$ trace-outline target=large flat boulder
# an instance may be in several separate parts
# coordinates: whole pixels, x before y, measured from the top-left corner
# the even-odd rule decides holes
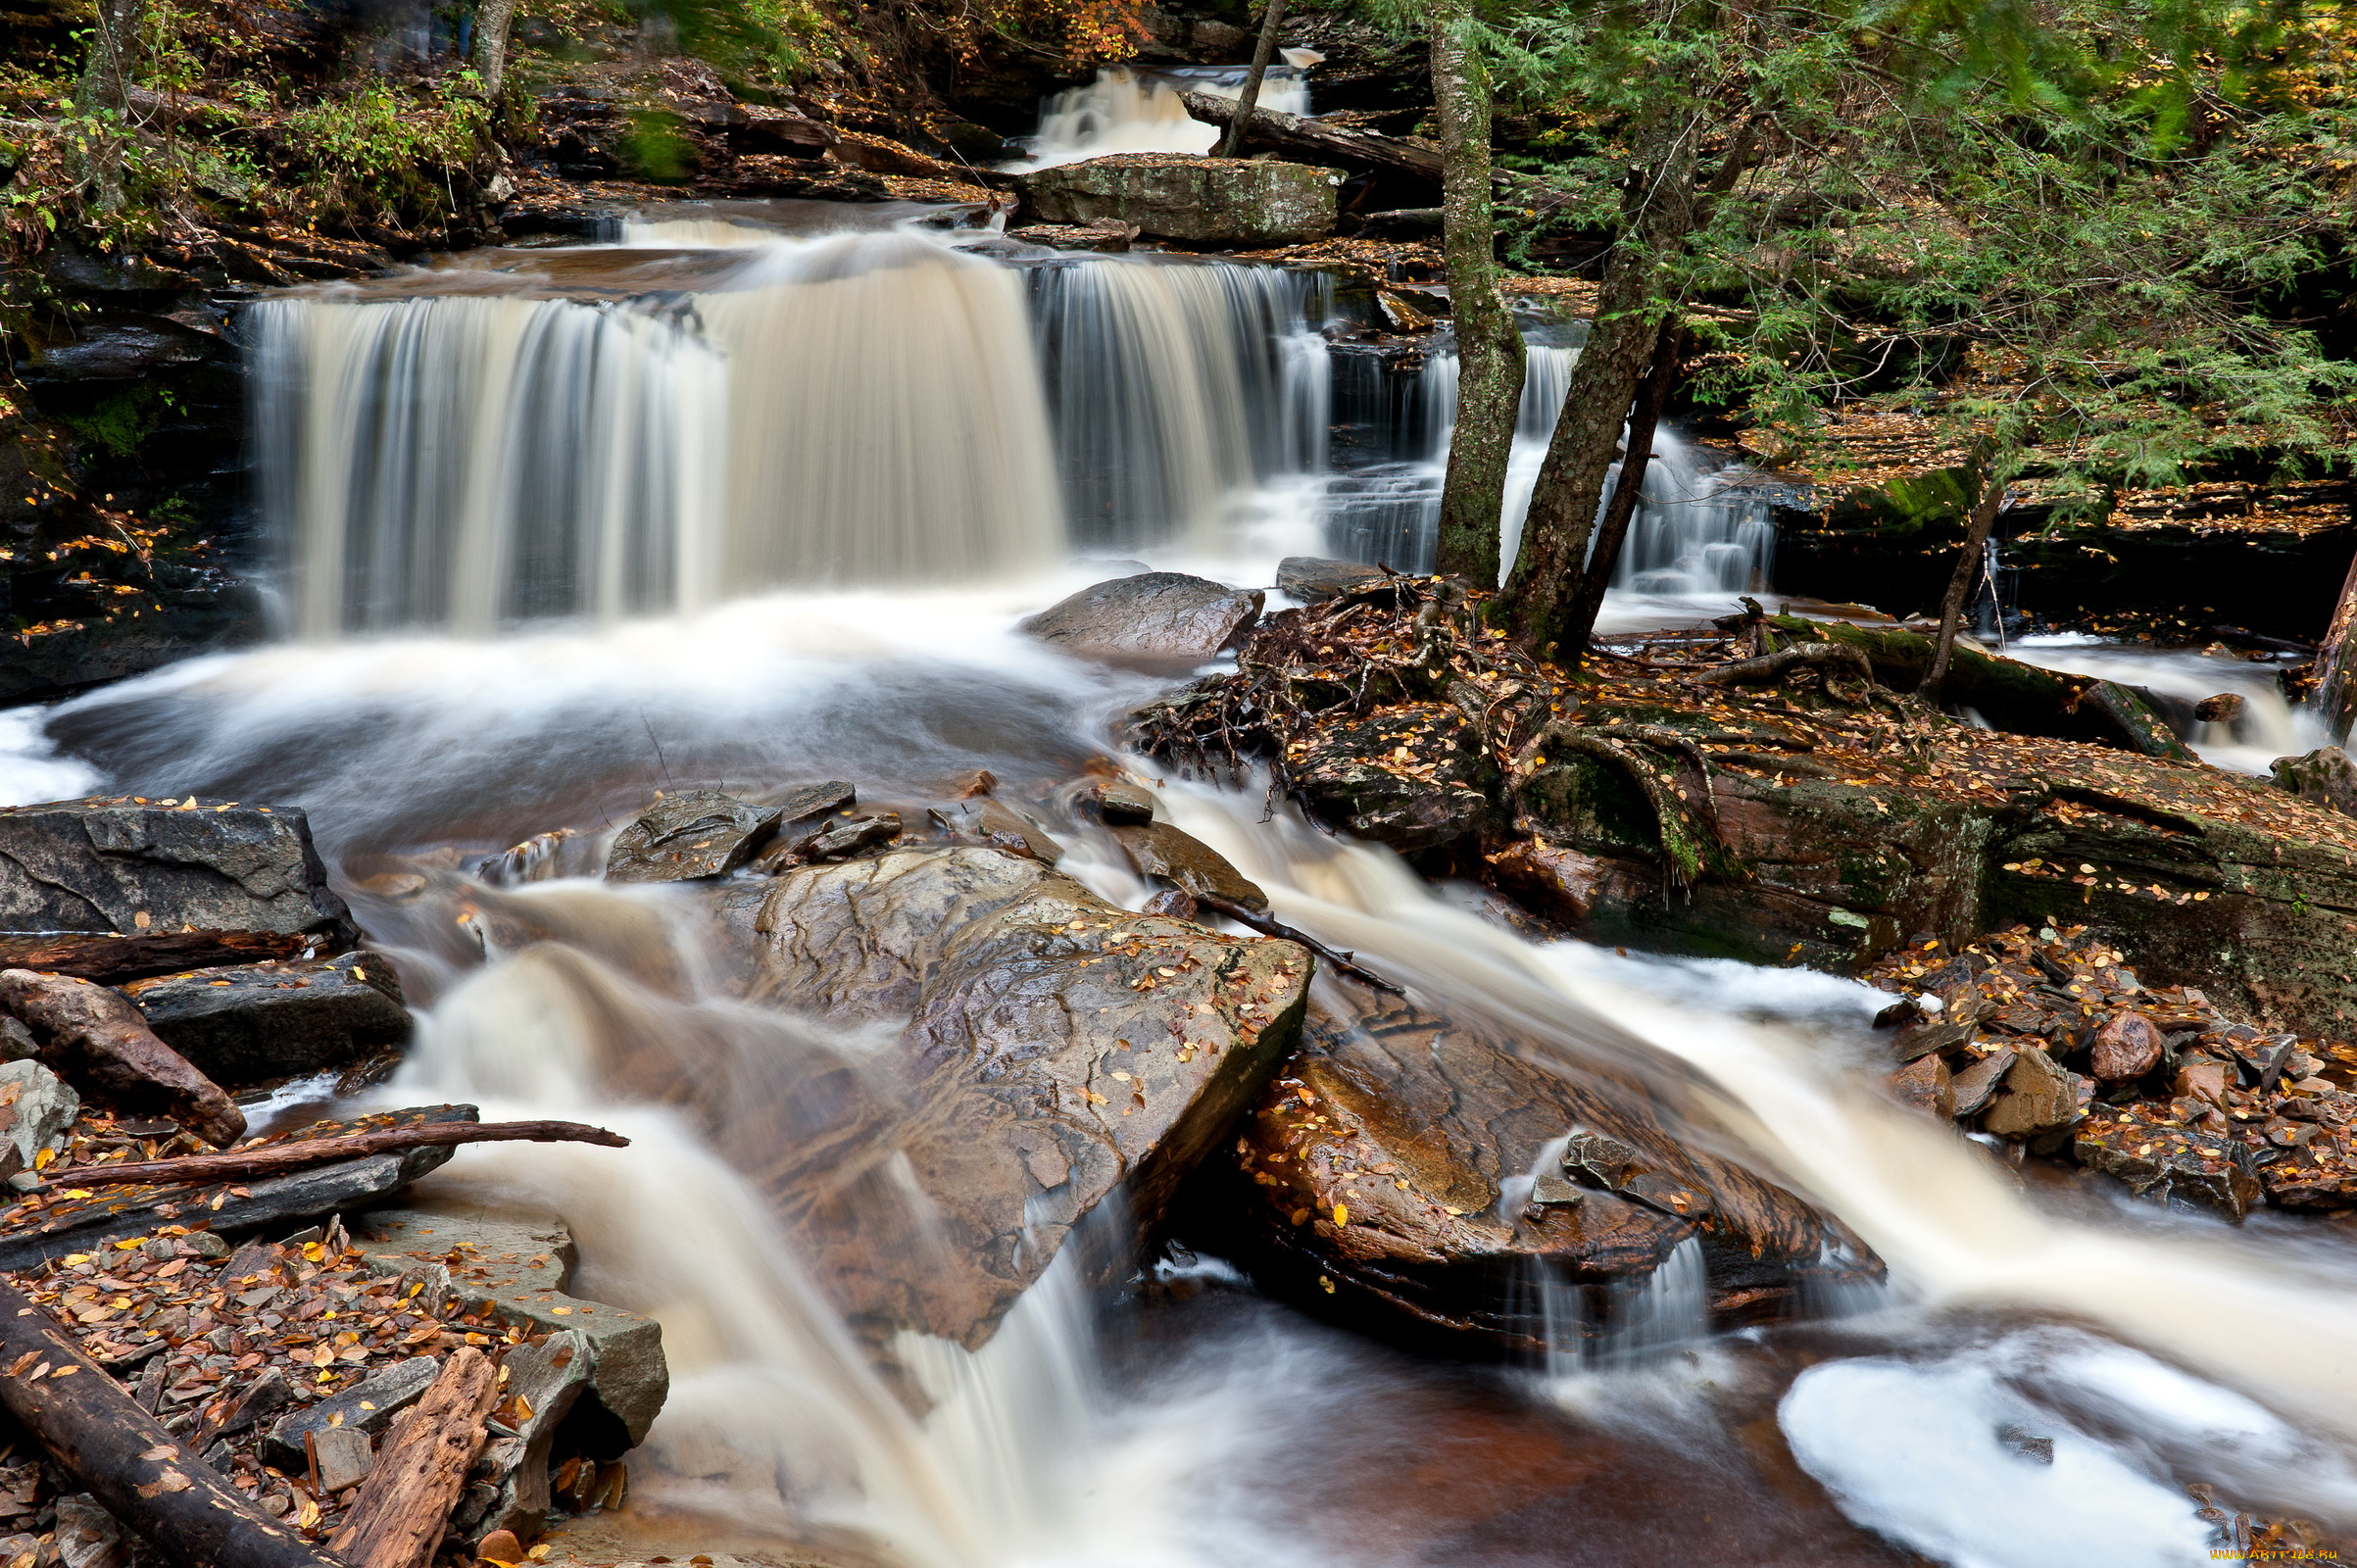
[[[803,867],[781,876],[758,914],[755,1000],[847,1029],[899,1029],[897,1042],[848,1060],[678,1037],[608,1063],[618,1089],[690,1108],[727,1157],[763,1189],[853,1324],[877,1344],[906,1327],[975,1346],[1056,1254],[1076,1223],[1119,1191],[1135,1224],[1152,1225],[1295,1039],[1311,970],[1310,955],[1291,942],[1230,937],[1182,920],[1126,912],[1036,859],[979,847],[893,850],[873,858]]]
[[[349,954],[330,958],[215,967],[131,982],[122,988],[160,1038],[217,1083],[242,1084],[334,1067],[403,1044],[411,1033],[411,1022],[391,961],[375,954]]]
[[[1439,1017],[1400,999],[1353,990],[1362,999],[1349,1014],[1311,1006],[1299,1048],[1256,1100],[1235,1144],[1220,1152],[1185,1221],[1191,1240],[1249,1264],[1265,1287],[1312,1310],[1390,1336],[1465,1353],[1534,1357],[1549,1349],[1541,1279],[1577,1289],[1586,1299],[1576,1320],[1590,1334],[1615,1326],[1614,1291],[1645,1279],[1689,1239],[1700,1239],[1708,1308],[1722,1324],[1792,1312],[1808,1276],[1859,1278],[1880,1272],[1864,1246],[1836,1221],[1782,1187],[1706,1151],[1670,1121],[1654,1088],[1597,1068],[1544,1070],[1499,1032]]]
[[[1021,622],[1020,630],[1078,657],[1149,668],[1182,668],[1201,663],[1237,642],[1255,622],[1265,598],[1258,590],[1238,590],[1208,579],[1173,572],[1149,572],[1093,584]]]
[[[240,931],[313,935],[327,952],[350,947],[356,935],[347,906],[329,890],[303,810],[185,797],[162,802],[115,796],[0,808],[0,929],[19,932]]]
[[[1143,234],[1197,244],[1265,246],[1303,243],[1328,236],[1336,223],[1336,189],[1342,177],[1334,170],[1271,160],[1232,160],[1173,154],[1121,154],[1026,173],[1019,182],[1027,216],[1048,223],[1086,224],[1108,219],[1135,225]]]

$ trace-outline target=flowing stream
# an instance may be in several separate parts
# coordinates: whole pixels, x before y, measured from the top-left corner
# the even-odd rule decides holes
[[[560,827],[596,851],[657,790],[858,778],[864,797],[926,799],[980,766],[1015,797],[1074,775],[1155,680],[1071,660],[1018,634],[1017,618],[1104,575],[1106,550],[1262,585],[1277,555],[1359,539],[1325,439],[1350,394],[1329,364],[1322,280],[1254,268],[1010,255],[970,232],[902,229],[775,239],[655,231],[599,251],[494,255],[368,290],[305,290],[254,311],[265,495],[285,544],[292,642],[186,662],[0,723],[0,800],[45,800],[94,788],[302,804],[337,881],[420,1009],[420,1041],[387,1094],[611,1123],[633,1148],[469,1148],[428,1183],[441,1197],[560,1211],[581,1241],[582,1293],[661,1318],[674,1380],[616,1530],[631,1551],[725,1550],[915,1568],[1626,1564],[1642,1561],[2170,1568],[2212,1560],[2186,1484],[2209,1483],[2235,1506],[2357,1523],[2357,1372],[2346,1230],[2256,1215],[2246,1227],[2022,1182],[1986,1152],[1880,1098],[1869,1018],[1889,999],[1830,976],[1529,942],[1486,911],[1478,890],[1427,884],[1386,852],[1316,833],[1257,793],[1161,780],[1163,811],[1265,887],[1281,918],[1362,954],[1440,1012],[1507,1026],[1546,1071],[1679,1078],[1685,1136],[1737,1155],[1826,1204],[1890,1264],[1890,1284],[1816,1298],[1813,1319],[1711,1338],[1694,1258],[1674,1254],[1591,1343],[1562,1298],[1545,1360],[1504,1370],[1419,1359],[1270,1302],[1219,1257],[1179,1252],[1125,1260],[1118,1214],[1085,1226],[979,1351],[904,1336],[885,1373],[830,1306],[826,1271],[730,1160],[731,1150],[847,1138],[891,1113],[888,1024],[851,1030],[745,1004],[711,888],[614,887],[580,874],[498,886],[471,871],[487,854]],[[1766,543],[1701,503],[1673,442],[1633,589],[1729,596],[1767,568]],[[1151,892],[1087,823],[1056,819],[1069,872],[1127,908]],[[1525,424],[1544,433],[1571,345],[1542,344]],[[906,1191],[879,1189],[908,1256],[939,1245]],[[2008,1431],[2052,1437],[2052,1464],[2024,1457]],[[1503,1169],[1537,1170],[1538,1147],[1499,1150]],[[634,1085],[687,1083],[691,1110]],[[1105,1289],[1079,1263],[1113,1249]]]

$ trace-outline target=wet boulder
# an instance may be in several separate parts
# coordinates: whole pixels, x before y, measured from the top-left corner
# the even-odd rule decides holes
[[[159,801],[117,796],[0,808],[0,928],[20,932],[269,932],[309,936],[329,952],[350,947],[357,936],[345,905],[329,888],[303,810],[190,797]]]
[[[718,792],[699,790],[663,796],[620,832],[610,853],[605,874],[607,881],[636,883],[684,881],[722,876],[744,864],[776,829],[782,814],[778,807],[757,807]]]
[[[0,1179],[33,1167],[39,1151],[61,1147],[80,1108],[77,1092],[46,1066],[32,1059],[18,1059],[0,1065]]]
[[[2324,747],[2300,756],[2276,759],[2270,766],[2276,785],[2289,792],[2340,811],[2357,813],[2357,766],[2340,747]]]
[[[297,960],[203,969],[132,982],[121,988],[142,1013],[155,1034],[217,1083],[243,1084],[340,1065],[402,1045],[411,1033],[411,1019],[390,961],[376,954],[350,954],[323,960]]]
[[[1183,891],[1195,899],[1208,898],[1235,905],[1258,914],[1269,907],[1266,894],[1208,845],[1167,822],[1114,823],[1109,828],[1135,869],[1143,877]]]
[[[1495,815],[1498,771],[1461,711],[1446,703],[1404,703],[1378,708],[1365,718],[1321,727],[1287,760],[1294,795],[1313,816],[1344,832],[1408,854],[1456,843],[1476,835]]]
[[[1572,1288],[1584,1298],[1583,1332],[1609,1328],[1625,1296],[1691,1241],[1700,1244],[1708,1311],[1727,1322],[1789,1311],[1803,1278],[1824,1270],[1854,1277],[1878,1270],[1853,1237],[1790,1192],[1699,1149],[1666,1120],[1655,1088],[1591,1068],[1543,1069],[1502,1035],[1453,1022],[1396,998],[1362,996],[1349,1014],[1312,1006],[1301,1043],[1255,1101],[1236,1141],[1194,1190],[1183,1223],[1190,1241],[1249,1264],[1264,1286],[1304,1306],[1388,1335],[1464,1353],[1533,1357],[1548,1348],[1543,1284]]]
[[[611,1064],[624,1091],[689,1107],[724,1153],[764,1190],[851,1321],[875,1344],[908,1327],[975,1346],[1055,1255],[1078,1221],[1119,1189],[1133,1223],[1150,1227],[1295,1039],[1310,974],[1310,955],[1290,942],[1226,936],[1181,920],[1121,910],[1038,860],[980,847],[890,850],[876,858],[797,868],[781,875],[755,921],[761,949],[753,1000],[847,1027],[900,1028],[897,1044],[863,1053],[858,1067],[814,1068],[773,1050],[746,1058],[684,1038]],[[847,1094],[853,1072],[870,1092]]]
[[[1331,558],[1288,557],[1279,562],[1275,584],[1280,591],[1304,604],[1318,603],[1359,586],[1382,580],[1385,575],[1380,567]]]
[[[1338,172],[1312,166],[1264,159],[1233,160],[1146,152],[1094,159],[1027,173],[1018,181],[1027,220],[1056,224],[1091,224],[1105,219],[1132,225],[1146,235],[1197,244],[1262,246],[1299,244],[1326,237],[1336,226]]]
[[[1188,574],[1154,571],[1106,581],[1085,588],[1020,623],[1021,630],[1077,657],[1149,668],[1182,668],[1201,663],[1235,644],[1255,622],[1265,598],[1258,590],[1241,590]]]

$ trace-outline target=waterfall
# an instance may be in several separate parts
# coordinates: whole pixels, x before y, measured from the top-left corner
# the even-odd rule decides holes
[[[1339,406],[1350,416],[1392,420],[1389,461],[1336,476],[1329,487],[1329,548],[1348,559],[1385,562],[1401,570],[1429,570],[1435,550],[1442,486],[1458,397],[1459,363],[1452,347],[1435,347],[1402,389],[1384,389],[1368,356],[1338,356]],[[1611,582],[1617,590],[1648,594],[1727,594],[1765,587],[1773,563],[1774,527],[1769,504],[1724,485],[1710,458],[1665,426],[1657,428],[1638,509]],[[1544,458],[1562,408],[1579,346],[1526,340],[1525,375],[1509,462],[1501,519],[1501,571],[1510,568]]]
[[[264,509],[287,550],[295,625],[310,637],[426,624],[480,634],[522,619],[688,610],[786,583],[866,584],[1020,573],[1049,564],[1064,544],[1055,464],[1020,279],[1014,271],[908,233],[866,233],[760,245],[723,288],[690,296],[592,303],[513,295],[374,299],[326,293],[266,301],[248,315],[256,346],[255,428]]]
[[[1324,462],[1329,381],[1324,340],[1313,330],[1327,313],[1331,284],[1325,275],[1223,265],[1160,265],[1144,261],[1090,260],[1056,263],[1031,270],[1039,356],[1047,374],[1061,474],[1075,541],[1084,547],[1133,549],[1177,541],[1210,546],[1229,508],[1256,482],[1286,473],[1315,471]]]
[[[1120,153],[1158,152],[1203,155],[1215,150],[1222,128],[1191,118],[1181,98],[1186,90],[1232,98],[1239,97],[1245,68],[1196,68],[1147,74],[1123,66],[1100,70],[1093,80],[1043,99],[1037,132],[1024,142],[1029,156],[1006,166],[1014,170],[1044,168]],[[1296,115],[1311,112],[1306,77],[1295,67],[1272,67],[1265,76],[1256,102],[1259,108]]]
[[[669,312],[544,299],[438,297],[353,304],[291,297],[257,304],[247,318],[257,339],[254,415],[264,505],[289,548],[296,625],[313,637],[429,621],[478,632],[525,615],[620,612],[701,603],[709,594],[717,434],[726,390],[720,358]]]

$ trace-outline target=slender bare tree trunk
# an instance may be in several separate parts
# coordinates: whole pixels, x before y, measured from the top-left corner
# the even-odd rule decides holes
[[[1570,611],[1579,591],[1605,480],[1619,443],[1620,430],[1656,341],[1659,315],[1652,298],[1663,261],[1683,245],[1694,221],[1694,124],[1682,117],[1665,117],[1641,134],[1622,233],[1605,268],[1594,326],[1568,380],[1566,399],[1538,480],[1502,604],[1507,626],[1543,657],[1561,657],[1576,644]]]
[[[1459,361],[1458,397],[1439,518],[1436,570],[1460,574],[1487,588],[1498,581],[1500,513],[1526,365],[1520,335],[1499,292],[1495,251],[1491,175],[1492,98],[1486,69],[1461,36],[1467,13],[1463,0],[1446,0],[1435,6],[1429,26],[1434,88],[1444,159],[1445,250]]]
[[[1675,384],[1686,334],[1675,317],[1661,322],[1650,362],[1628,421],[1628,435],[1614,491],[1596,527],[1594,546],[1558,648],[1558,658],[1575,659],[1587,648],[1640,500],[1660,417]]]
[[[2004,486],[1992,481],[1970,515],[1960,558],[1943,600],[1940,629],[1934,658],[1917,692],[1935,703],[1939,700],[1949,666],[1964,606],[1981,565],[1984,547],[2002,505]]]
[[[122,171],[122,147],[133,130],[129,123],[129,90],[138,63],[147,0],[97,0],[83,70],[76,89],[75,106],[82,116],[109,122],[92,132],[80,156],[82,178],[93,188],[94,203],[104,211],[119,211],[126,199]]]
[[[477,0],[470,53],[470,63],[482,82],[483,95],[488,99],[496,99],[502,89],[516,0]]]
[[[1217,150],[1217,156],[1224,158],[1238,157],[1254,110],[1264,75],[1274,56],[1279,31],[1285,12],[1285,0],[1266,0],[1261,28],[1228,133]]]

